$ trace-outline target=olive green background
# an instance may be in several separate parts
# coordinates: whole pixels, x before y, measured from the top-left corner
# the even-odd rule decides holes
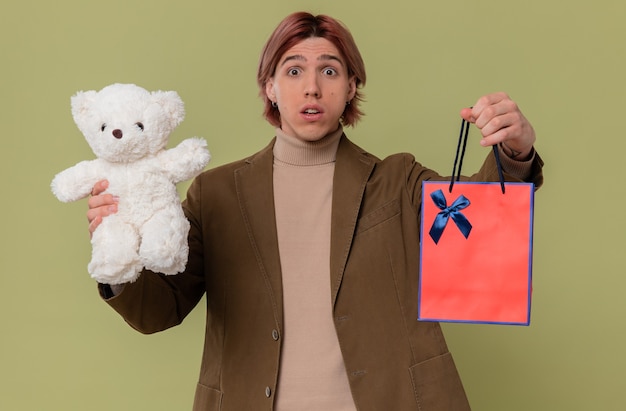
[[[381,1],[164,1],[6,1],[0,11],[1,238],[0,257],[0,410],[185,410],[191,407],[201,356],[204,327],[202,304],[177,328],[147,337],[132,330],[98,297],[95,284],[85,270],[90,257],[85,200],[63,205],[50,193],[49,184],[55,173],[94,156],[71,118],[69,98],[79,90],[99,89],[114,82],[136,83],[148,89],[176,90],[186,103],[187,118],[171,136],[170,147],[191,136],[206,137],[214,158],[209,168],[242,157],[266,145],[274,130],[262,118],[255,80],[258,53],[274,26],[288,13],[299,10],[330,14],[348,24],[359,45],[368,69],[364,120],[347,134],[361,146],[381,156],[400,151],[411,151],[422,163],[447,174],[451,168],[458,130],[460,109],[473,104],[480,95],[495,91],[508,91],[534,125],[538,135],[537,148],[546,162],[546,184],[536,195],[533,305],[531,327],[454,324],[443,325],[471,401],[475,410],[622,410],[626,385],[626,341],[624,168],[626,148],[624,129],[626,58],[624,54],[626,1],[600,0],[594,2],[463,0],[441,1],[393,0]],[[487,151],[474,142],[468,149],[464,172],[476,170]]]

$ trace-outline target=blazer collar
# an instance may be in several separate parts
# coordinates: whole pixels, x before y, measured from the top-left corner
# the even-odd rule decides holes
[[[333,191],[331,225],[331,247],[330,262],[332,303],[334,307],[341,284],[348,257],[351,247],[364,194],[367,183],[374,167],[374,160],[363,150],[354,144],[343,135],[338,147],[333,186]]]
[[[273,182],[273,155],[272,150],[275,140],[274,138],[269,145],[259,152],[245,160],[245,165],[235,170],[234,175],[237,195],[241,213],[247,228],[249,240],[256,256],[257,262],[272,300],[277,327],[282,330],[282,281],[274,205]]]

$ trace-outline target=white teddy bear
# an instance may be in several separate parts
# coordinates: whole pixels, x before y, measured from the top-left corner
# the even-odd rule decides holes
[[[75,121],[97,158],[89,161],[83,161],[56,175],[51,185],[54,195],[63,202],[75,201],[88,196],[96,182],[105,179],[110,183],[106,192],[119,197],[118,212],[105,218],[92,235],[92,258],[88,266],[89,274],[100,283],[119,284],[136,281],[143,267],[165,274],[175,274],[183,271],[187,263],[188,249],[187,237],[190,225],[183,213],[175,184],[192,178],[199,174],[209,162],[210,156],[205,140],[198,138],[186,139],[173,149],[165,149],[169,135],[184,118],[184,104],[175,91],[150,92],[133,84],[113,84],[98,91],[79,92],[71,98],[72,113]]]

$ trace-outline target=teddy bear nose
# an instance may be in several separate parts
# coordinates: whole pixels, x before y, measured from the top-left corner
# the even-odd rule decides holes
[[[121,130],[119,129],[114,129],[112,133],[115,138],[120,139],[123,137],[123,134]]]

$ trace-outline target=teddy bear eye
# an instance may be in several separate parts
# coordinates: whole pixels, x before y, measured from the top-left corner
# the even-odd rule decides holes
[[[103,133],[106,127],[106,123],[103,123],[101,126],[101,130]]]
[[[141,122],[137,122],[136,125],[142,132],[144,130],[144,126]]]

